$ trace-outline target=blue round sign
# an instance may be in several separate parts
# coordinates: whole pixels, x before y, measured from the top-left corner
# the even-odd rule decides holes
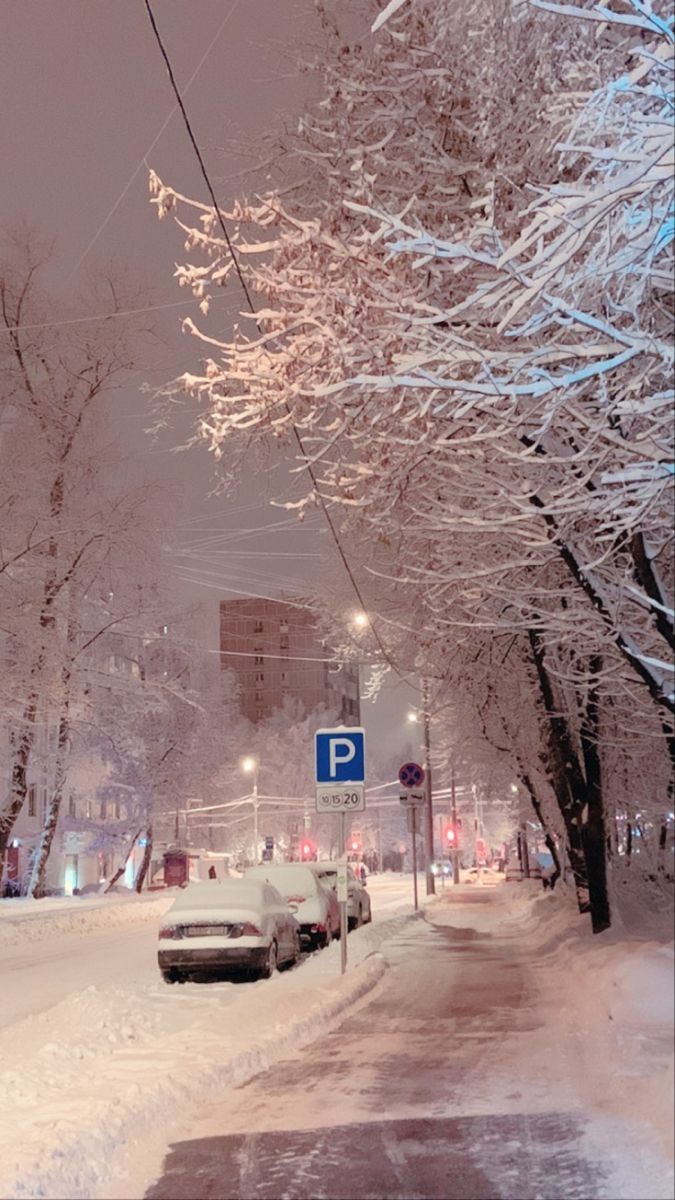
[[[420,787],[424,781],[425,777],[425,773],[422,766],[414,762],[409,762],[402,765],[398,775],[399,781],[404,788],[411,789]]]

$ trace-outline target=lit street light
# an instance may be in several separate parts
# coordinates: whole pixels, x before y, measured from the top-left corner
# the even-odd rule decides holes
[[[253,836],[253,851],[252,855],[253,865],[257,864],[259,858],[258,807],[259,809],[258,790],[258,762],[253,756],[247,756],[241,759],[240,764],[241,770],[247,774],[252,774]]]

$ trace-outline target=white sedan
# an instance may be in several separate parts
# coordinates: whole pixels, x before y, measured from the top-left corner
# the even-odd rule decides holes
[[[372,920],[371,899],[366,887],[351,867],[347,865],[347,879],[348,889],[347,910],[349,931],[362,925]],[[320,861],[311,864],[311,868],[322,882],[337,892],[337,863],[332,861]]]
[[[246,870],[244,880],[266,880],[278,890],[295,913],[300,926],[301,936],[313,949],[328,945],[333,937],[340,935],[340,913],[335,894],[330,886],[325,886],[316,875],[310,864],[302,863],[259,864]]]
[[[267,978],[281,965],[295,963],[300,955],[300,927],[286,902],[275,888],[263,880],[225,879],[190,884],[182,890],[164,917],[159,931],[158,964],[165,982],[182,982],[190,975],[221,975],[242,970]]]

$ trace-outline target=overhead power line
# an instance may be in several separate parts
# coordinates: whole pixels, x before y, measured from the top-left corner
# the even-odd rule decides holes
[[[159,31],[150,0],[143,0],[156,41],[166,67],[170,82],[212,204],[239,282],[250,312],[257,321],[257,313],[221,211],[199,146],[191,125],[180,90],[176,81],[171,62]],[[326,502],[320,490],[314,469],[305,450],[301,435],[294,420],[288,402],[283,403],[289,417],[294,436],[300,451],[340,559],[362,610],[367,612],[366,603],[348,560]],[[405,677],[387,650],[372,622],[370,628],[383,659],[401,678]]]

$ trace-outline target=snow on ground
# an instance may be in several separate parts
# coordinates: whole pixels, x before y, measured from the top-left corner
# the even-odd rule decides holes
[[[520,947],[533,954],[535,975],[539,986],[543,1036],[529,1035],[526,1055],[516,1066],[512,1079],[522,1091],[528,1073],[531,1081],[552,1071],[559,1059],[559,1074],[570,1081],[576,1105],[597,1115],[596,1133],[604,1116],[608,1157],[620,1163],[620,1147],[616,1147],[612,1117],[641,1125],[646,1140],[665,1156],[669,1166],[673,1164],[674,1092],[673,1025],[675,1009],[675,950],[672,939],[672,914],[654,915],[654,926],[662,935],[659,941],[629,934],[620,926],[594,938],[588,917],[579,915],[569,895],[559,890],[543,893],[537,882],[504,885],[500,892],[505,901],[497,924],[492,910],[433,909],[434,923],[460,926],[465,920],[474,929],[517,938]],[[617,1194],[621,1194],[621,1180],[617,1177]],[[671,1195],[668,1180],[663,1194]]]
[[[0,904],[3,981],[0,1009],[7,1026],[0,1030],[0,1088],[12,1102],[4,1107],[0,1147],[0,1194],[4,1197],[93,1197],[109,1195],[110,1176],[152,1138],[166,1144],[184,1113],[295,1053],[370,1001],[372,989],[386,987],[383,942],[406,927],[413,935],[412,877],[371,877],[374,923],[349,935],[349,972],[341,978],[339,943],[309,958],[294,970],[261,982],[164,985],[156,968],[156,930],[171,896],[37,902]],[[616,1119],[637,1121],[639,1138],[672,1156],[672,1078],[673,948],[614,930],[595,939],[564,893],[543,894],[539,884],[500,885],[491,904],[465,905],[451,901],[495,881],[484,881],[440,888],[438,902],[424,906],[434,923],[483,931],[509,942],[533,962],[539,991],[540,1018],[514,1054],[512,1041],[505,1044],[489,1086],[464,1097],[466,1112],[522,1111],[540,1104],[549,1084],[581,1111],[588,1114],[595,1148],[604,1135],[608,1161],[616,1161],[617,1195],[627,1194],[620,1178],[622,1159],[616,1144]],[[652,1195],[670,1195],[660,1176]]]
[[[349,935],[349,970],[341,978],[339,943],[311,957],[295,969],[261,982],[164,985],[156,969],[156,935],[160,917],[173,897],[76,899],[57,902],[13,902],[3,911],[0,940],[4,937],[2,1011],[9,997],[12,1019],[0,1033],[0,1090],[13,1101],[4,1113],[0,1142],[0,1196],[86,1197],[98,1195],[109,1179],[112,1161],[119,1165],[128,1147],[149,1135],[158,1124],[168,1129],[177,1112],[251,1076],[316,1037],[358,1003],[382,976],[386,964],[377,951],[383,940],[415,916],[407,900],[413,883],[404,877],[385,877],[371,882],[374,923]],[[25,926],[28,949],[15,943]],[[83,986],[88,970],[100,983]]]

